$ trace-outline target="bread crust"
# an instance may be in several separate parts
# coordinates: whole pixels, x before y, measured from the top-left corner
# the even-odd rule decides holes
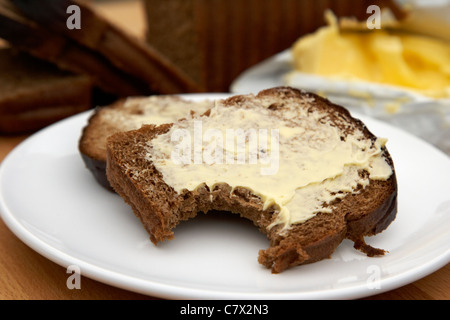
[[[370,256],[383,255],[386,251],[370,247],[364,241],[364,237],[376,234],[384,230],[395,218],[397,210],[397,187],[395,171],[387,181],[371,180],[369,185],[358,193],[350,193],[334,203],[332,213],[320,213],[303,223],[295,224],[287,232],[279,233],[281,225],[268,229],[269,224],[273,221],[276,209],[272,206],[264,210],[262,200],[245,188],[232,189],[228,184],[221,184],[211,190],[206,186],[202,186],[193,191],[184,191],[179,194],[165,182],[161,174],[152,163],[138,156],[144,152],[146,143],[158,135],[167,132],[171,125],[145,126],[138,130],[115,134],[107,140],[107,166],[106,171],[109,182],[131,207],[149,234],[151,240],[154,244],[174,237],[173,229],[182,221],[195,217],[198,212],[229,211],[252,221],[267,236],[270,243],[269,248],[260,251],[258,261],[274,273],[279,273],[294,266],[315,262],[330,257],[342,240],[346,238],[355,242],[355,248]],[[347,110],[315,95],[288,88],[275,88],[261,92],[257,95],[276,95],[282,98],[287,96],[304,97],[314,97],[316,102],[334,110],[342,116],[347,117],[363,129],[368,138],[376,139],[361,121],[352,118]],[[225,100],[225,103],[238,104],[246,97],[238,96]],[[388,150],[384,148],[384,155],[393,165]]]
[[[122,106],[125,100],[121,99],[111,105],[103,107],[98,107],[90,117],[87,124],[83,129],[78,144],[78,148],[82,159],[86,167],[92,174],[95,180],[104,188],[112,192],[114,191],[109,182],[106,176],[106,145],[99,143],[98,140],[106,140],[106,136],[118,132],[118,129],[109,130],[109,128],[105,128],[101,123],[101,113],[104,108],[114,108]]]

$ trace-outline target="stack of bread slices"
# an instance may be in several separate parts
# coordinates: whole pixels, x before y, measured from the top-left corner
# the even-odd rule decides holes
[[[67,116],[90,108],[94,105],[107,104],[120,97],[156,94],[166,94],[201,91],[184,73],[144,42],[129,35],[97,13],[88,3],[76,0],[50,1],[0,0],[1,75],[0,114],[0,133],[15,133],[37,129]],[[79,28],[68,28],[68,21],[72,12],[68,8],[77,8],[80,19]]]

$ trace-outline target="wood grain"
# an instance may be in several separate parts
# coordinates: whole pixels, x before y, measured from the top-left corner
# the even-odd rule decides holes
[[[54,263],[28,247],[10,231],[4,222],[0,220],[0,300],[72,300],[125,299],[141,300],[157,298],[147,296],[110,286],[88,278],[81,276],[81,289],[68,289],[66,282],[70,274],[66,273],[66,269]],[[450,300],[450,264],[446,266],[426,277],[398,289],[379,294],[374,289],[374,295],[365,299],[374,300]],[[124,26],[132,33],[134,29],[136,37],[140,35],[144,27],[144,19],[141,13],[141,2],[136,0],[103,2],[97,4],[100,10],[111,19]],[[11,150],[27,137],[26,134],[21,136],[0,136],[0,163]]]

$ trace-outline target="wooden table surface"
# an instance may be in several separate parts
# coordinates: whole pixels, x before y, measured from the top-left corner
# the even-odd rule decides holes
[[[81,289],[69,289],[66,284],[69,275],[65,269],[42,256],[28,247],[9,230],[2,220],[0,220],[0,299],[26,300],[33,299],[149,299],[155,298],[131,292],[107,285],[85,277],[81,276]],[[404,299],[411,299],[415,300],[428,299],[446,300],[450,298],[450,265],[447,265],[439,270],[415,282],[394,290],[372,296],[366,299],[387,299],[391,300]],[[145,21],[140,2],[135,0],[116,1],[99,1],[96,5],[101,13],[130,32],[141,37],[145,29]],[[26,135],[19,136],[0,136],[0,162],[18,144],[25,139]]]

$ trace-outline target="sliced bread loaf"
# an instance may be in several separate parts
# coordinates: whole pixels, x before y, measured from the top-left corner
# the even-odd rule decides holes
[[[133,130],[139,128],[144,124],[158,124],[171,123],[188,115],[192,112],[201,114],[212,107],[212,101],[204,100],[195,102],[175,96],[166,96],[139,97],[132,97],[120,100],[108,106],[97,108],[88,121],[82,133],[79,143],[79,150],[86,166],[92,173],[98,182],[107,189],[112,189],[106,177],[106,141],[109,136],[118,132]]]
[[[139,218],[154,244],[174,237],[173,229],[182,221],[195,217],[200,211],[205,213],[216,210],[232,212],[250,220],[268,237],[270,245],[259,252],[258,262],[277,273],[294,266],[314,262],[329,257],[345,237],[354,241],[356,248],[371,256],[384,254],[385,250],[373,248],[365,243],[364,237],[380,233],[394,220],[397,210],[397,185],[393,162],[385,146],[385,140],[375,137],[362,122],[352,117],[348,111],[316,95],[282,87],[265,90],[256,95],[243,95],[217,101],[213,109],[201,116],[193,116],[171,124],[144,126],[138,130],[118,133],[109,138],[107,144],[107,176],[112,186],[132,208],[135,215]]]

